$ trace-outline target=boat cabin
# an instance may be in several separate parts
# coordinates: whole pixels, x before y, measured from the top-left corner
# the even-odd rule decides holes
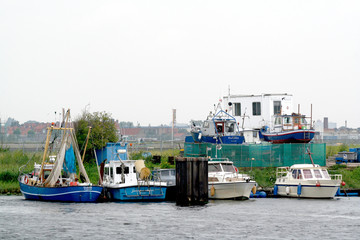
[[[119,161],[111,161],[105,165],[104,170],[104,174],[103,178],[105,183],[119,184],[122,183],[129,183],[136,184],[137,182],[137,175],[135,165],[135,161],[133,160],[128,160],[123,162]]]
[[[153,179],[155,181],[167,182],[167,186],[175,186],[176,184],[176,169],[156,169],[152,171]]]
[[[296,164],[290,167],[290,169],[285,167],[281,167],[277,169],[277,179],[281,179],[285,182],[285,179],[302,180],[330,180],[333,178],[331,177],[338,179],[340,175],[329,175],[327,169],[323,168],[318,165],[306,164]]]
[[[306,117],[307,116],[294,113],[290,115],[277,115],[275,116],[274,125],[274,129],[276,132],[289,131],[301,129],[312,129],[312,128],[311,124],[307,123]]]
[[[235,173],[237,172],[232,162],[221,162],[215,161],[217,162],[208,162],[208,171],[209,173],[222,172],[231,173]]]

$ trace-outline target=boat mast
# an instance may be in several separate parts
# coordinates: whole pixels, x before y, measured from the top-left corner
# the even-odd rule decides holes
[[[86,144],[85,145],[83,154],[82,159],[82,163],[84,161],[86,150],[89,138],[92,127],[90,125],[88,132],[86,140]]]
[[[315,166],[314,161],[313,161],[310,150],[308,149],[310,148],[307,148],[307,152],[310,158],[311,162],[313,166],[314,168]]]
[[[52,131],[54,127],[52,126],[50,127],[48,127],[47,136],[45,146],[42,162],[41,167],[40,173],[39,177],[41,181],[39,182],[43,182],[44,178],[43,180],[43,170],[44,166],[47,153],[49,145],[49,142]]]

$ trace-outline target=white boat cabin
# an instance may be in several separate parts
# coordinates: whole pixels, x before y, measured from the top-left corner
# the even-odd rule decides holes
[[[323,168],[316,164],[315,165],[309,164],[295,164],[290,167],[290,169],[285,167],[281,167],[277,169],[277,180],[281,181],[290,180],[330,180],[335,177],[337,179],[341,179],[341,175],[329,175],[327,169]]]
[[[127,160],[125,161],[110,161],[109,163],[105,164],[104,171],[104,184],[137,184],[137,180],[138,178],[135,166],[135,160]]]

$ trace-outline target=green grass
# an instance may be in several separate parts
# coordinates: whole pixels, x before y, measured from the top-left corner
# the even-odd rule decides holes
[[[356,189],[360,188],[360,167],[352,168],[347,168],[347,166],[345,165],[334,165],[328,169],[330,174],[342,174],[342,178],[346,185],[345,186],[346,189]]]

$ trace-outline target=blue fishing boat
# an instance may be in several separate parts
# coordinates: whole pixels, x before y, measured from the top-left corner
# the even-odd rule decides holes
[[[265,127],[261,129],[260,134],[263,138],[266,141],[274,143],[308,143],[314,138],[315,132],[311,124],[307,123],[305,115],[302,115],[293,113],[292,115],[279,115],[275,117],[274,125],[272,129]]]
[[[193,137],[187,137],[184,142],[194,142],[198,143],[202,142],[220,144],[242,144],[244,141],[244,137],[241,133],[238,125],[235,118],[225,111],[221,109],[220,102],[215,110],[215,114],[211,112],[210,113],[205,121],[200,126],[197,121],[192,121],[191,136]]]
[[[22,193],[27,200],[36,200],[49,201],[72,202],[95,202],[99,197],[101,193],[103,188],[99,186],[94,186],[90,184],[85,184],[83,185],[80,183],[76,186],[48,187],[33,186],[20,182],[20,188]]]
[[[97,150],[96,155],[98,165],[102,166],[100,171],[103,172],[102,181],[106,198],[113,201],[160,201],[165,200],[167,189],[168,187],[167,182],[153,179],[151,179],[151,173],[149,169],[145,167],[144,160],[129,160],[127,152],[127,143],[108,143],[102,150]]]
[[[69,127],[57,127],[53,125],[48,129],[43,159],[41,164],[34,163],[34,170],[28,174],[20,173],[18,180],[19,181],[20,189],[25,198],[29,200],[55,201],[66,202],[95,202],[99,197],[103,188],[100,186],[95,186],[91,183],[84,167],[82,158],[81,158],[73,128]],[[54,130],[59,134],[63,134],[59,150],[57,155],[48,155],[49,141]],[[78,175],[77,174],[76,164],[79,169]],[[69,120],[69,109],[67,115]],[[81,180],[79,182],[79,176]]]

